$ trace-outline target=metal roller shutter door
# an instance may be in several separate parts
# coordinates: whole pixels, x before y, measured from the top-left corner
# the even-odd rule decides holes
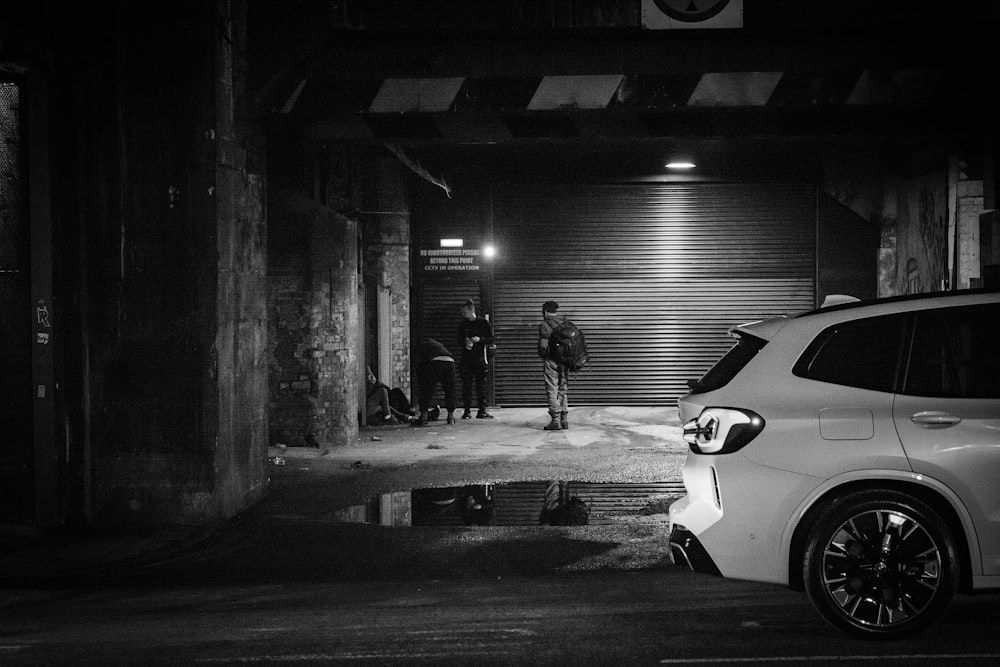
[[[502,193],[494,199],[494,222],[505,259],[496,268],[494,323],[500,345],[495,367],[497,404],[508,406],[544,405],[540,363],[535,352],[540,303],[551,298],[561,303],[561,311],[582,328],[593,356],[592,366],[571,380],[570,405],[673,405],[686,390],[686,380],[699,376],[733,344],[725,330],[748,320],[810,309],[815,302],[815,190],[810,186],[771,184],[607,184],[594,186],[538,185]]]

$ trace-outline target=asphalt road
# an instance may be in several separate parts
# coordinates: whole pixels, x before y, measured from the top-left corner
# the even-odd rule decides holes
[[[336,523],[324,518],[296,518],[260,510],[184,550],[43,587],[24,587],[0,592],[0,665],[226,665],[255,664],[610,665],[791,664],[1000,664],[999,595],[960,598],[941,622],[916,639],[887,644],[853,639],[825,625],[802,594],[777,586],[720,579],[677,567],[665,556],[666,525],[655,518],[607,526],[397,528]]]
[[[338,523],[336,510],[384,492],[436,485],[518,479],[617,481],[671,479],[683,456],[673,437],[660,435],[657,415],[607,414],[582,415],[573,436],[535,432],[518,422],[449,429],[379,431],[379,438],[324,456],[289,459],[286,466],[273,468],[269,498],[218,530],[147,554],[127,541],[111,541],[140,555],[102,568],[62,568],[76,550],[62,550],[58,576],[25,580],[7,572],[0,587],[0,666],[153,665],[398,665],[678,665],[729,664],[1000,665],[1000,594],[959,598],[942,621],[920,636],[900,642],[880,643],[853,639],[826,625],[801,594],[778,586],[728,580],[697,574],[673,565],[667,555],[665,514],[633,516],[614,524],[565,527],[397,527]],[[0,562],[24,568],[33,551]]]
[[[69,591],[24,591],[3,595],[0,665],[214,665],[263,664],[604,665],[800,664],[987,665],[1000,661],[996,616],[998,596],[959,599],[945,619],[919,638],[887,644],[851,639],[828,627],[813,613],[804,596],[780,587],[719,579],[673,568],[650,572],[599,572],[506,577],[330,583],[182,585],[137,585]]]

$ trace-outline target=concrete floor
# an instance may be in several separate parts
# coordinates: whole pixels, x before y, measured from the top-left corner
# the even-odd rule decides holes
[[[675,408],[581,407],[570,410],[568,431],[543,431],[549,417],[543,408],[493,409],[496,420],[460,420],[450,427],[442,419],[419,429],[406,425],[363,428],[353,442],[326,450],[272,446],[269,450],[270,485],[267,498],[226,525],[192,530],[183,528],[151,531],[87,532],[57,536],[22,547],[0,551],[0,586],[71,585],[92,578],[117,577],[124,571],[169,561],[173,554],[189,554],[200,544],[221,539],[243,546],[253,543],[270,550],[276,541],[301,540],[303,548],[329,548],[329,544],[306,546],[316,539],[311,526],[322,525],[350,540],[357,528],[334,526],[337,512],[379,494],[421,488],[536,480],[560,480],[584,482],[677,482],[687,452]],[[602,526],[578,527],[574,532],[585,541],[631,544],[629,557],[617,554],[625,569],[647,566],[650,559],[662,560],[663,526],[634,525],[617,532]],[[481,536],[511,544],[517,552],[547,536],[537,532],[498,529]],[[354,557],[337,548],[338,557],[348,559],[342,571],[346,579],[355,566],[370,567],[370,558]],[[410,551],[417,549],[413,538],[394,533],[390,539],[406,541]],[[440,555],[433,539],[420,542],[434,553]],[[398,564],[386,561],[386,571],[398,570]],[[651,551],[643,546],[644,541],[657,546]]]
[[[447,425],[443,416],[424,427],[401,425],[362,428],[356,441],[345,446],[330,449],[270,447],[270,455],[301,459],[326,459],[332,461],[346,461],[359,454],[371,463],[390,466],[406,462],[428,461],[457,456],[473,461],[498,456],[519,459],[562,457],[568,451],[599,451],[606,454],[651,451],[685,452],[688,448],[681,438],[681,430],[676,407],[578,407],[569,411],[570,428],[563,431],[544,431],[549,419],[545,408],[490,408],[494,420],[460,419],[461,410],[456,410],[456,425]]]
[[[679,480],[688,447],[683,441],[676,408],[654,407],[580,407],[569,410],[569,430],[543,431],[549,419],[545,408],[509,408],[492,410],[495,420],[459,420],[451,427],[442,419],[418,428],[405,425],[363,428],[355,442],[323,452],[317,449],[270,447],[269,458],[284,459],[283,476],[298,473],[298,481],[286,497],[284,491],[273,490],[272,501],[285,504],[288,511],[300,513],[314,507],[347,506],[376,494],[418,488],[499,482],[556,479],[586,482],[643,482]]]

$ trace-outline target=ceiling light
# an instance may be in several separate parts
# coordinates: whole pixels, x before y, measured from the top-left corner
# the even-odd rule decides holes
[[[679,160],[669,162],[665,165],[667,169],[685,170],[692,169],[696,166],[693,162],[687,161],[683,161]]]

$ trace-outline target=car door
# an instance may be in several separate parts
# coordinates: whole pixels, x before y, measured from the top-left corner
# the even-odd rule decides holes
[[[980,541],[983,575],[1000,575],[1000,413],[1000,356],[996,352],[1000,303],[926,310],[915,314],[913,332],[902,390],[895,398],[893,412],[895,425],[913,470],[940,480],[954,491],[971,514]]]
[[[848,312],[849,319],[829,324],[817,333],[807,334],[812,340],[800,355],[803,336],[799,335],[770,343],[761,356],[776,348],[783,350],[781,358],[785,362],[796,355],[791,376],[774,374],[770,377],[756,378],[756,386],[744,387],[739,375],[731,388],[742,398],[741,406],[756,410],[767,422],[765,435],[740,454],[759,464],[825,479],[844,474],[866,474],[871,470],[910,470],[910,465],[898,438],[892,415],[896,384],[910,318],[906,313],[855,318]],[[761,398],[753,403],[746,400],[756,395]]]

